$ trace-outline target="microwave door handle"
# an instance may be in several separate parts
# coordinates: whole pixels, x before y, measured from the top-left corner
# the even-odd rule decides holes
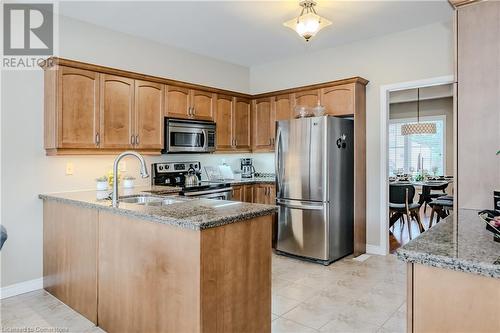
[[[202,132],[202,140],[201,145],[203,146],[204,150],[207,150],[208,148],[208,133],[206,129],[203,129]]]

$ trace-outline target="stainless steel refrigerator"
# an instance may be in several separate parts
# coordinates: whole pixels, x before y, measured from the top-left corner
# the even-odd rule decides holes
[[[276,124],[276,151],[275,155],[278,215],[278,236],[276,249],[278,253],[292,255],[319,262],[326,265],[353,252],[354,154],[354,137],[353,120],[327,116],[280,121]]]

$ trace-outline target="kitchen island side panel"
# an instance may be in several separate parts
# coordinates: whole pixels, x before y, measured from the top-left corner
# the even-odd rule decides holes
[[[271,261],[272,215],[267,215],[249,220],[201,231],[201,323],[203,332],[222,332],[271,333]]]
[[[94,323],[97,324],[97,238],[98,210],[83,207],[75,205],[61,203],[56,201],[44,201],[43,208],[43,285],[45,290]]]

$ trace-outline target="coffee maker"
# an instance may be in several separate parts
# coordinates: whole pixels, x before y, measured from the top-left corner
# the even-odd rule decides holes
[[[241,158],[241,170],[242,174],[241,177],[244,178],[249,179],[247,178],[252,178],[255,173],[255,169],[253,165],[253,161],[252,158]]]

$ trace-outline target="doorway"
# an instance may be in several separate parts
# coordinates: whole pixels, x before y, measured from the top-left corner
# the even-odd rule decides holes
[[[381,87],[381,215],[380,235],[383,253],[390,253],[417,237],[438,221],[435,211],[431,223],[431,215],[434,205],[433,198],[448,196],[447,199],[452,199],[455,170],[456,144],[455,134],[456,122],[456,113],[454,105],[455,88],[453,76],[387,85]],[[447,210],[439,213],[445,214]]]

